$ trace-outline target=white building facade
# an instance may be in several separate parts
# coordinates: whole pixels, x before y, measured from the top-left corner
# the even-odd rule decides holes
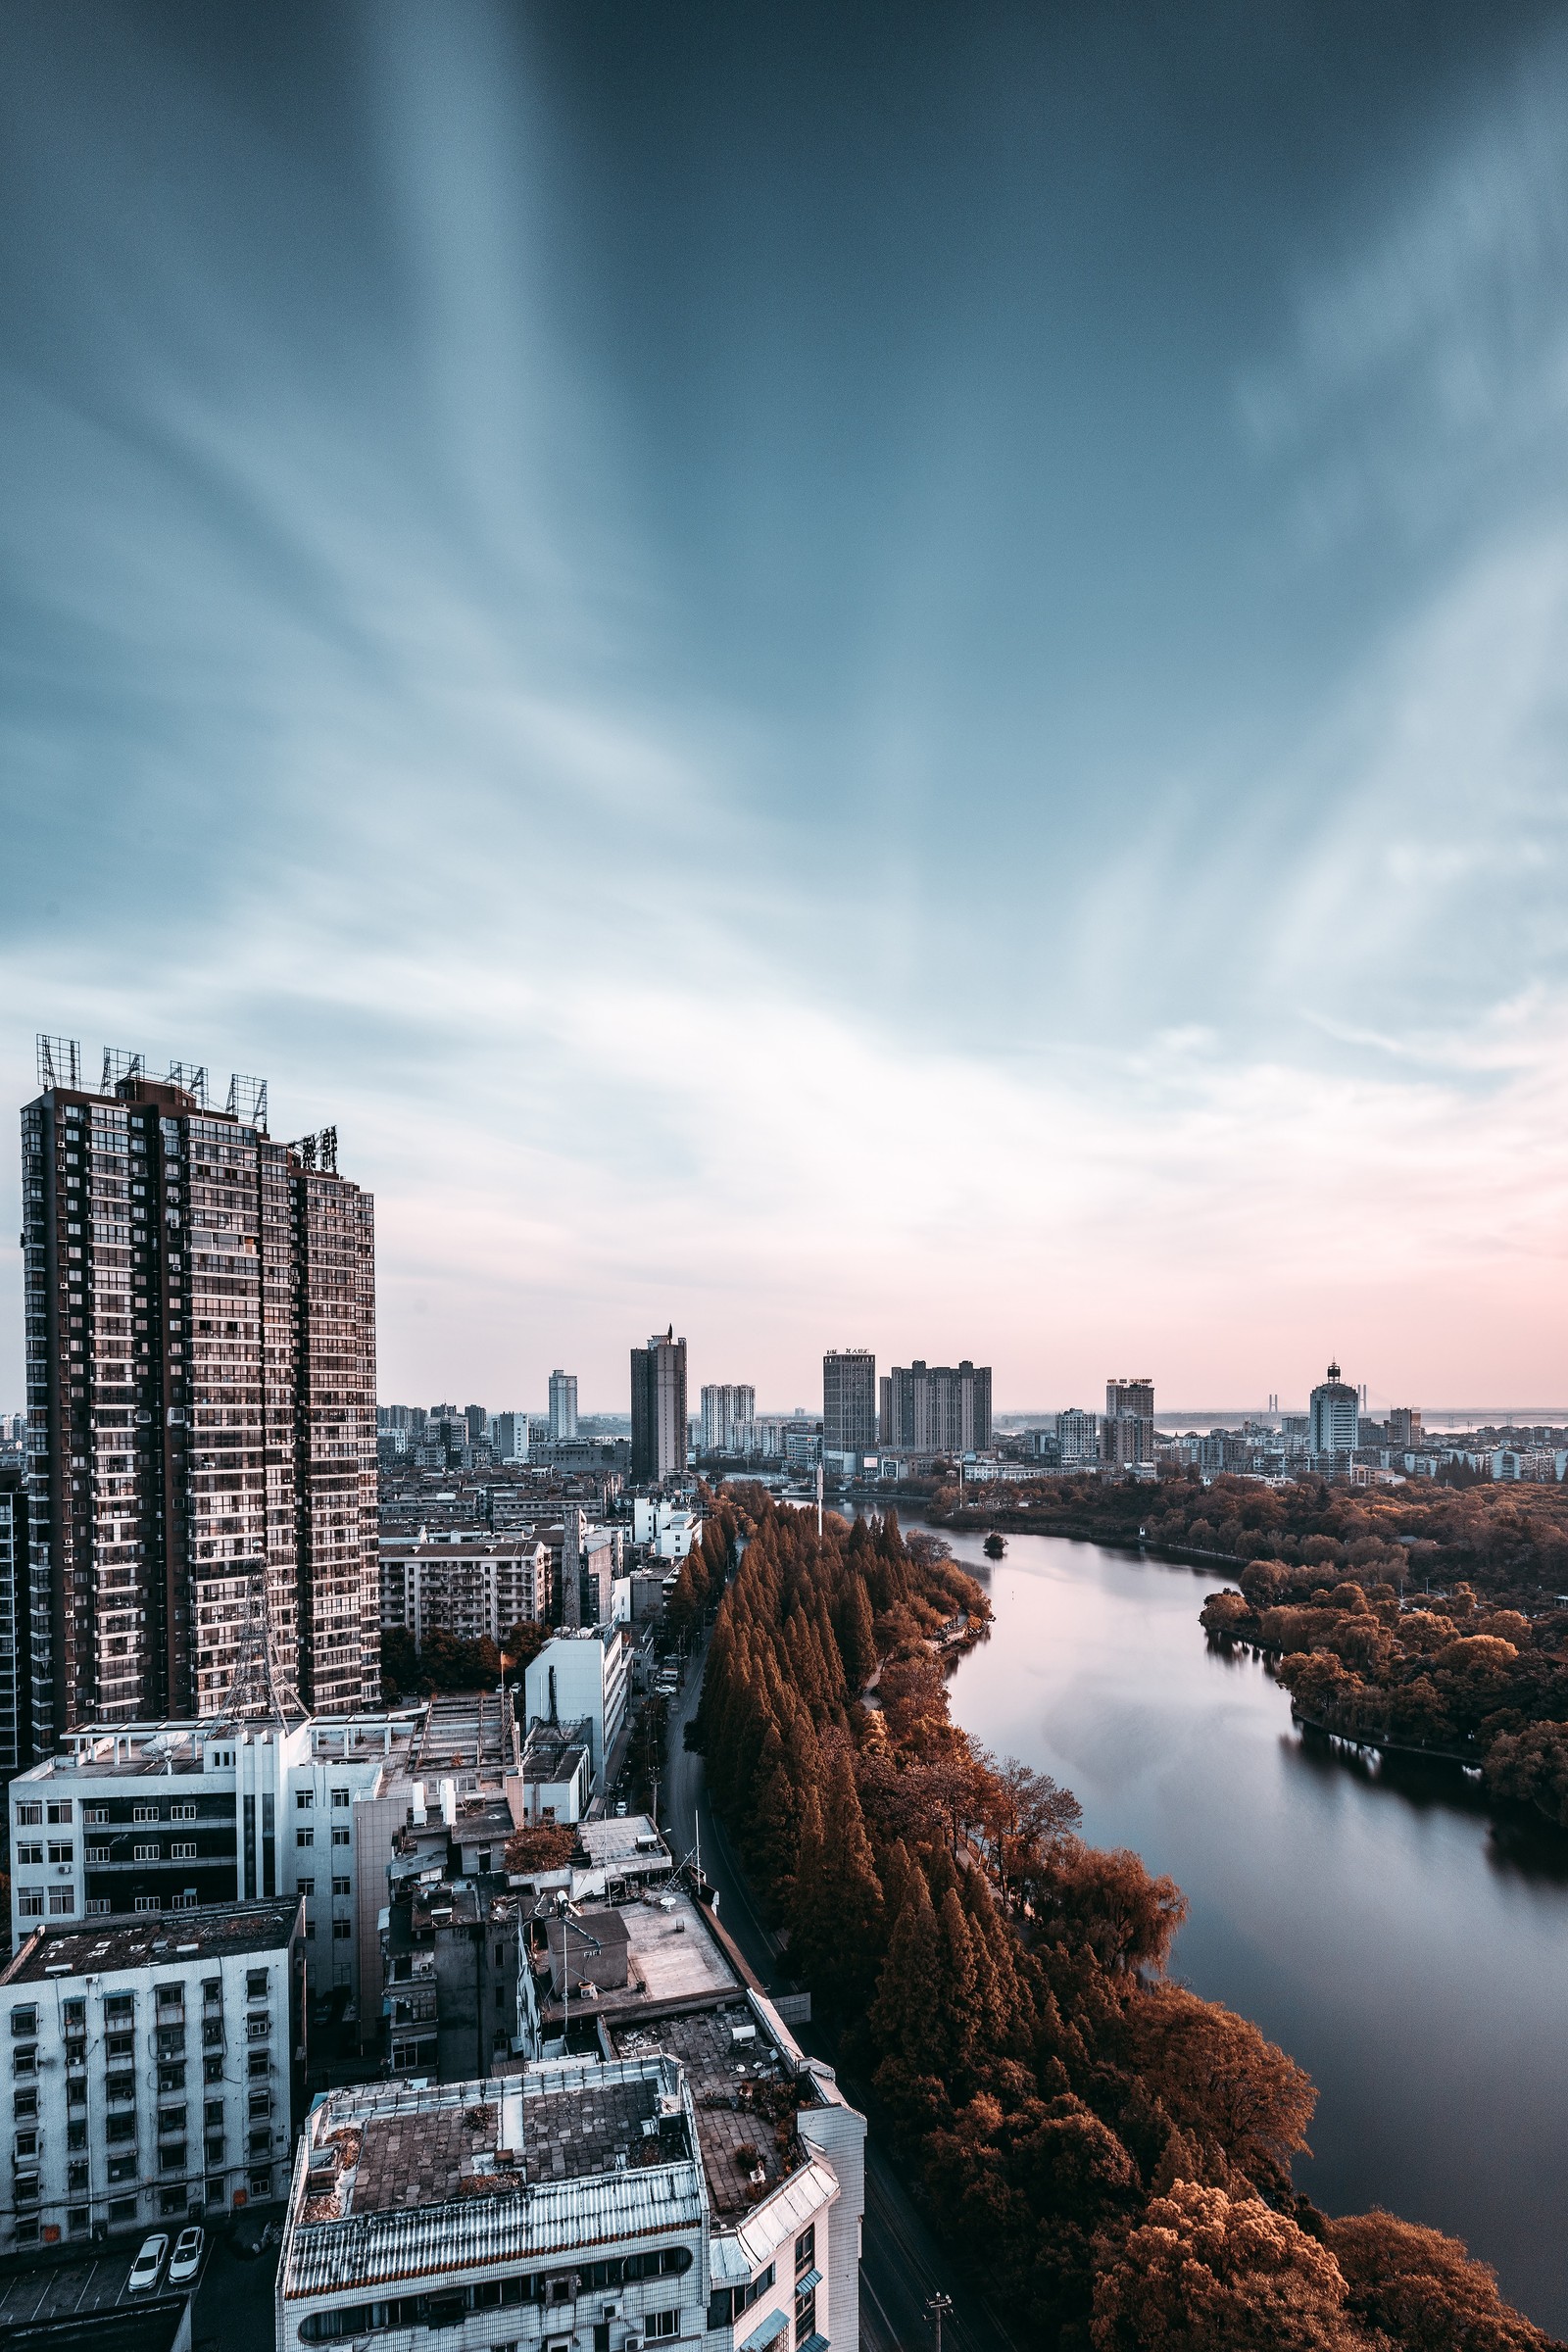
[[[162,2225],[167,2228],[278,2196],[287,2183],[293,2137],[304,2107],[304,1965],[299,1902],[272,1901],[186,1913],[176,1920],[119,1917],[81,1927],[40,1928],[25,1937],[0,1979],[0,2019],[8,2052],[12,2164],[0,2173],[0,2252]]]

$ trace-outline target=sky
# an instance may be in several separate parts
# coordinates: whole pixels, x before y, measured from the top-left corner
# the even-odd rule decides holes
[[[1133,8],[607,5],[84,6],[0,12],[0,1069],[17,1106],[34,1094],[34,1033],[267,1076],[274,1135],[338,1125],[343,1168],[376,1195],[381,1396],[541,1406],[551,1366],[577,1370],[584,1410],[627,1408],[627,1348],[670,1322],[690,1339],[690,1382],[752,1381],[763,1404],[818,1403],[824,1347],[993,1363],[1000,1409],[1093,1403],[1107,1375],[1151,1375],[1167,1405],[1298,1403],[1333,1353],[1376,1401],[1567,1403],[1568,22],[1560,9],[1443,5]],[[0,1250],[0,1404],[23,1401],[20,1253]],[[19,1228],[16,1152],[0,1163],[0,1233]]]

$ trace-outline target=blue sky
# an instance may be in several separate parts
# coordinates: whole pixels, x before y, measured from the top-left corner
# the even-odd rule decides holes
[[[702,1379],[751,1379],[775,1403],[811,1400],[823,1345],[993,1360],[1003,1403],[1089,1402],[1108,1371],[1150,1371],[1172,1403],[1301,1396],[1331,1350],[1380,1397],[1563,1402],[1564,753],[1568,730],[1568,30],[1552,10],[419,7],[12,10],[0,24],[0,1064],[25,1100],[38,1028],[270,1075],[274,1133],[338,1122],[345,1165],[378,1195],[382,1394],[537,1402],[553,1362],[577,1367],[585,1405],[623,1406],[626,1345],[673,1318]],[[0,1394],[22,1395],[16,1253],[0,1269]]]

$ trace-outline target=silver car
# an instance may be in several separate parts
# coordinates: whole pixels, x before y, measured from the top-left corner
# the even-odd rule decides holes
[[[143,2241],[129,2275],[126,2291],[132,2294],[151,2291],[158,2282],[171,2242],[167,2234],[154,2233]]]
[[[201,2267],[205,2241],[203,2229],[192,2225],[180,2232],[176,2240],[168,2275],[168,2283],[172,2286],[184,2286],[194,2280]]]

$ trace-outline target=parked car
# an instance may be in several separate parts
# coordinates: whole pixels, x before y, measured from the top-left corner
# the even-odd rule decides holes
[[[200,2227],[192,2226],[181,2231],[176,2240],[168,2275],[168,2281],[171,2286],[183,2286],[194,2280],[200,2269],[205,2245],[204,2231]]]
[[[128,2277],[127,2291],[134,2294],[153,2290],[158,2282],[171,2242],[167,2234],[155,2233],[147,2237],[142,2243]]]

